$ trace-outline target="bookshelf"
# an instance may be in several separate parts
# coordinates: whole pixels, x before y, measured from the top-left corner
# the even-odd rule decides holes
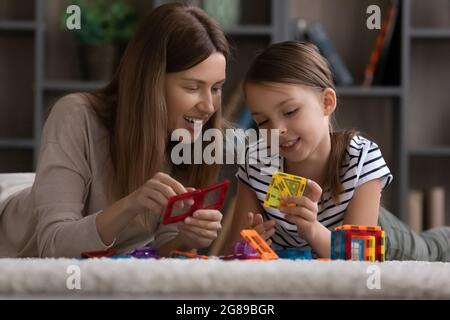
[[[450,164],[450,131],[448,130],[450,93],[447,86],[450,67],[448,60],[448,52],[450,52],[450,2],[445,0],[435,0],[427,1],[409,0],[407,10],[409,29],[405,40],[408,46],[408,60],[410,67],[407,71],[408,81],[407,95],[408,111],[406,118],[407,129],[408,175],[407,190],[419,190],[425,194],[425,203],[424,210],[433,203],[427,203],[427,194],[432,199],[431,190],[443,191],[445,196],[442,204],[445,208],[445,224],[450,225],[450,203],[448,195],[450,194],[450,174],[448,168]],[[442,213],[423,212],[425,216]]]
[[[241,0],[242,17],[239,25],[224,27],[233,48],[233,57],[227,71],[227,83],[224,89],[224,105],[235,90],[256,50],[264,47],[270,43],[289,39],[290,18],[300,17],[321,23],[355,80],[354,86],[337,86],[338,102],[337,120],[341,127],[356,127],[379,144],[394,175],[394,181],[384,195],[385,205],[404,220],[406,214],[408,189],[420,187],[426,188],[437,184],[444,185],[448,194],[450,190],[449,182],[450,135],[447,128],[450,93],[445,86],[450,69],[448,54],[450,50],[450,5],[448,0],[401,0],[401,25],[400,82],[392,85],[365,87],[361,86],[365,68],[378,31],[365,28],[367,5],[378,4],[383,11],[389,0],[349,0],[344,5],[332,0]],[[60,30],[60,13],[70,1],[51,2],[47,0],[29,1],[29,6],[22,6],[13,0],[0,0],[0,121],[0,172],[32,171],[35,167],[41,132],[46,110],[61,96],[67,93],[103,87],[104,81],[82,81],[75,43],[71,35]],[[167,1],[132,0],[134,5],[142,12]],[[450,205],[447,200],[447,224],[450,216]]]

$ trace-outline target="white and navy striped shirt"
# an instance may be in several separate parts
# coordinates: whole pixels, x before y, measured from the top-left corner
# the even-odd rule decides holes
[[[356,188],[366,182],[376,179],[381,179],[383,190],[392,180],[392,175],[383,158],[379,147],[374,143],[360,136],[354,136],[345,152],[345,156],[341,168],[341,181],[343,190],[339,197],[339,203],[334,203],[329,189],[324,190],[319,204],[318,221],[332,231],[335,226],[342,225],[344,214]],[[265,151],[268,147],[262,139],[246,148],[245,165],[240,165],[236,176],[254,191],[261,205],[265,219],[272,219],[276,221],[275,232],[272,238],[272,246],[276,249],[291,247],[309,247],[308,243],[298,235],[296,225],[285,220],[281,212],[273,208],[266,208],[262,207],[273,173],[277,171],[284,172],[284,159],[277,154],[271,156],[278,158],[275,165],[269,161],[261,161],[258,155],[260,150]]]

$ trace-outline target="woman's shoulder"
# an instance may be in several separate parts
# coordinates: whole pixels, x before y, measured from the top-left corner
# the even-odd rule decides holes
[[[42,135],[49,137],[66,133],[71,135],[79,133],[79,134],[83,134],[88,131],[97,135],[103,135],[107,133],[103,125],[94,110],[86,94],[80,93],[74,93],[61,97],[53,106],[50,111],[44,127],[44,134]]]
[[[50,111],[48,119],[52,119],[62,121],[69,119],[73,121],[73,120],[77,120],[89,118],[95,115],[95,113],[92,107],[90,102],[85,94],[81,93],[72,93],[64,96],[58,99],[52,107]]]

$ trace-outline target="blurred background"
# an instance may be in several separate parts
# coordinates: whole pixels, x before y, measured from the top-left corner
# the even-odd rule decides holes
[[[450,0],[204,0],[190,2],[202,7],[223,26],[233,48],[233,56],[228,67],[223,99],[227,114],[241,127],[248,128],[254,125],[245,108],[240,89],[241,80],[253,56],[270,43],[291,39],[310,41],[316,44],[329,61],[334,73],[338,96],[337,120],[341,128],[354,127],[379,144],[386,160],[394,175],[394,182],[383,195],[383,204],[418,231],[426,227],[450,224],[450,203],[447,196],[450,192],[450,90],[448,78],[450,71]],[[154,7],[169,1],[130,0],[92,1],[34,0],[0,0],[0,172],[30,172],[35,170],[41,130],[47,112],[58,98],[67,93],[99,88],[111,78],[127,40],[141,17]],[[65,26],[66,9],[71,4],[80,5],[82,29],[78,32],[68,30]],[[380,29],[369,29],[366,22],[372,14],[366,11],[371,4],[380,8],[381,20]]]

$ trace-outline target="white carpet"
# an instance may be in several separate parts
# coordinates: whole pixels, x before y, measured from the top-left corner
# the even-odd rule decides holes
[[[184,260],[171,259],[155,260],[143,260],[131,259],[121,260],[99,259],[84,260],[66,259],[0,259],[0,298],[46,298],[108,298],[123,297],[168,299],[177,298],[251,298],[288,299],[311,298],[406,298],[410,299],[423,298],[450,298],[450,263],[406,262],[394,262],[376,263],[341,261],[300,261],[280,260],[268,262],[256,261]],[[68,290],[67,281],[69,276],[72,284],[76,283],[74,270],[67,272],[70,265],[79,266],[81,289]],[[369,289],[368,285],[377,285],[376,273],[379,275],[380,288]]]

